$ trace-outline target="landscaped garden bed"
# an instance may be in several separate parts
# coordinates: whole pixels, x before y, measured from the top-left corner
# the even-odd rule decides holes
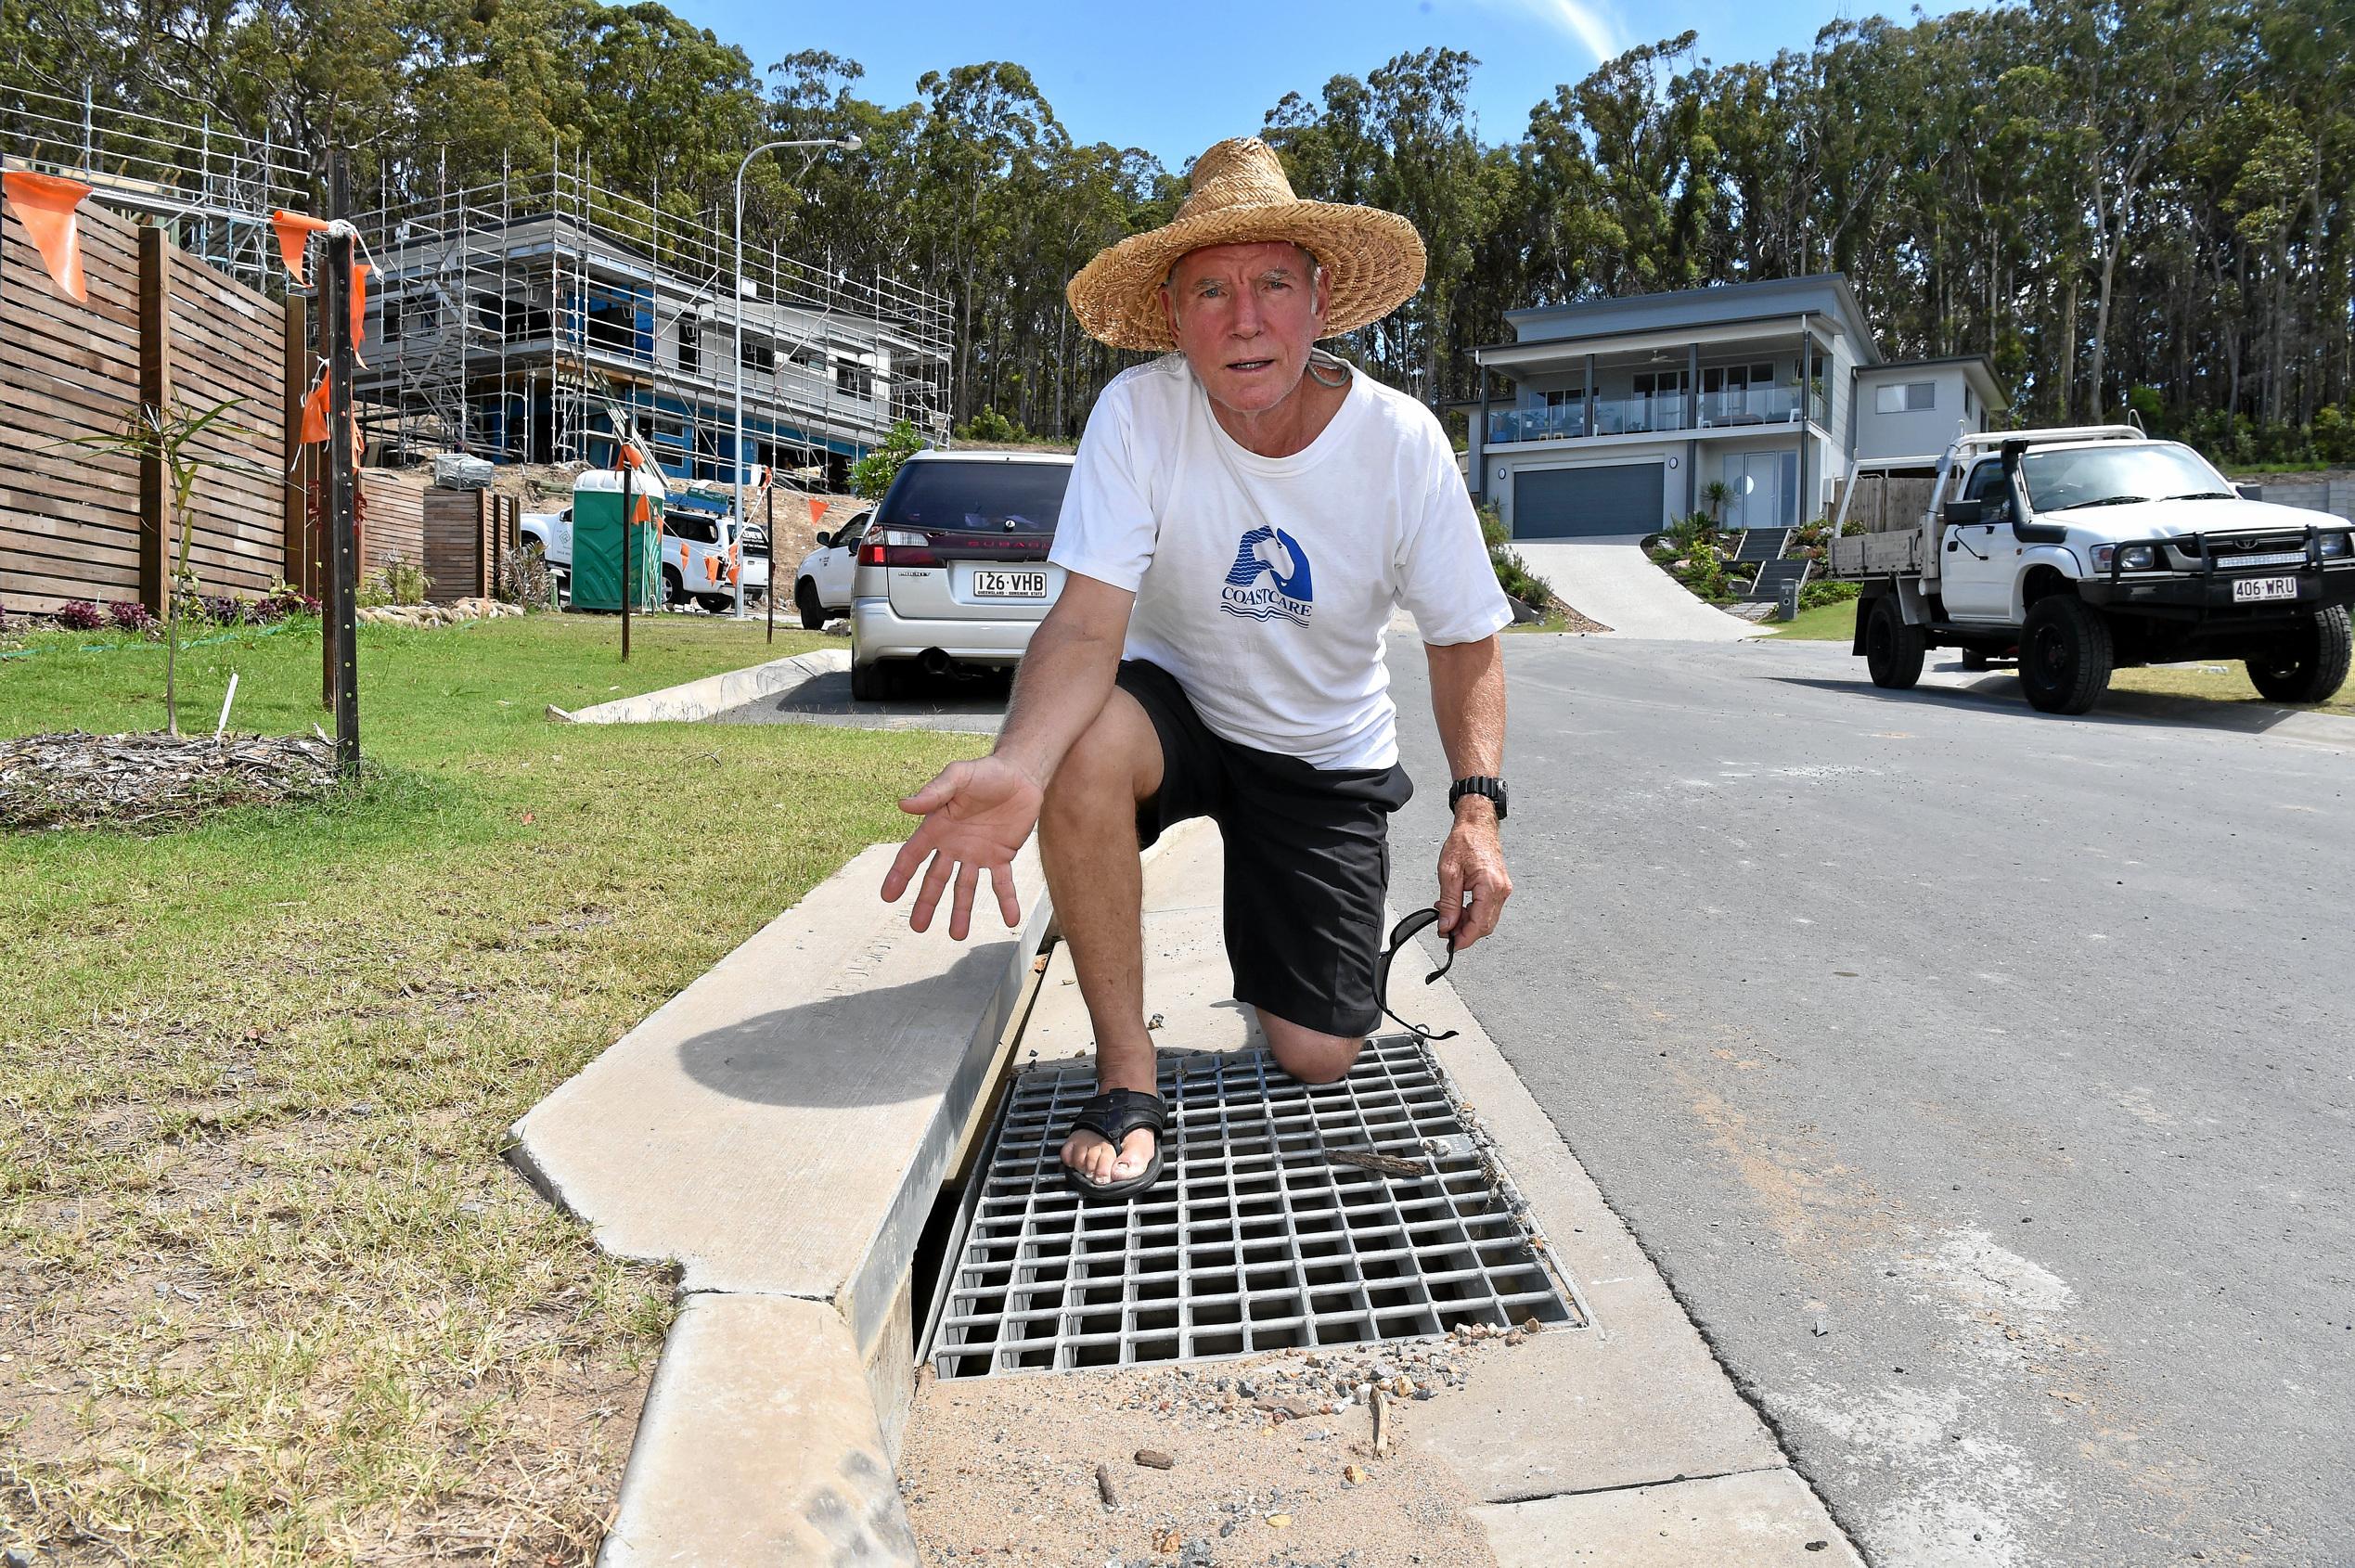
[[[437,628],[363,627],[358,662],[365,767],[358,784],[290,804],[227,806],[179,829],[0,832],[0,1546],[46,1561],[191,1565],[267,1562],[586,1563],[605,1526],[672,1297],[665,1271],[609,1259],[513,1176],[499,1156],[513,1118],[860,848],[905,830],[894,800],[980,738],[814,726],[557,726],[543,709],[584,706],[823,645],[819,637],[698,617],[648,617],[624,667],[612,619],[540,614]],[[161,721],[162,649],[127,636],[39,632],[0,665],[0,736],[146,730]],[[182,719],[206,744],[232,670],[239,727],[307,736],[322,713],[315,622],[206,631],[180,648]]]

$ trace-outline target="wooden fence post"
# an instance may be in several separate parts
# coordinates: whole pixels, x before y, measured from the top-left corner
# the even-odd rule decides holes
[[[171,401],[170,251],[163,229],[150,223],[138,228],[139,393],[143,418],[168,417]],[[165,615],[171,588],[171,477],[161,451],[150,450],[138,459],[140,534],[138,546],[140,599],[158,617]]]

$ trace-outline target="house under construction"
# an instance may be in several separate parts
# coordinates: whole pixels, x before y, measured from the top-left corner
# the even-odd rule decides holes
[[[730,234],[598,186],[583,168],[556,165],[358,217],[374,269],[355,392],[370,439],[386,459],[451,449],[499,462],[611,461],[613,435],[609,405],[624,409],[674,477],[734,483],[738,476],[737,405],[740,384],[744,462],[791,471],[821,466],[832,485],[901,418],[933,441],[947,437],[952,322],[946,300],[897,279],[849,279],[748,244],[739,275]]]

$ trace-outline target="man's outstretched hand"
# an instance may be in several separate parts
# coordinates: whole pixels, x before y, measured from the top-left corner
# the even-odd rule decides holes
[[[925,819],[896,855],[882,887],[883,900],[895,903],[922,867],[924,874],[909,921],[916,932],[928,931],[943,893],[955,879],[948,933],[959,942],[969,935],[972,907],[982,870],[987,868],[1002,919],[1010,929],[1019,924],[1020,909],[1014,889],[1012,861],[1036,825],[1043,803],[1043,789],[1014,763],[994,755],[951,765],[921,790],[898,803],[902,810]]]

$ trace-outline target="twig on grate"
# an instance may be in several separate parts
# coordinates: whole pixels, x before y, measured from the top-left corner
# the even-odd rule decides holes
[[[1429,1163],[1371,1152],[1355,1150],[1327,1150],[1327,1161],[1332,1163],[1346,1165],[1383,1175],[1410,1176],[1428,1176],[1433,1173]]]

